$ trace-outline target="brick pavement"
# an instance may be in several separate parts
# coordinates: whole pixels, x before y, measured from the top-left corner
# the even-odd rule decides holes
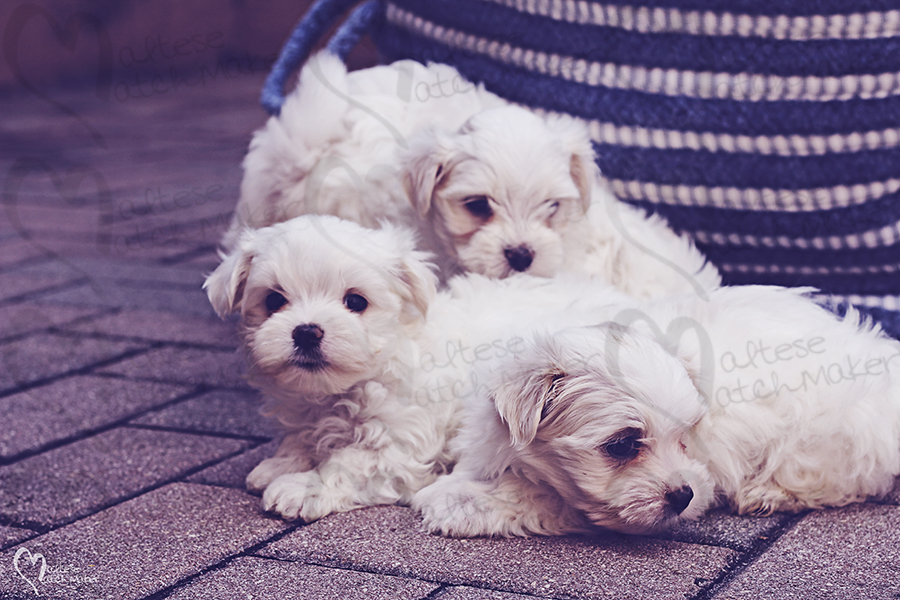
[[[244,475],[274,448],[275,429],[257,413],[259,397],[243,383],[233,323],[216,320],[199,285],[218,261],[213,250],[233,206],[240,177],[239,164],[252,131],[264,121],[256,100],[261,79],[246,77],[124,103],[100,101],[88,91],[60,91],[56,100],[72,108],[102,136],[100,145],[82,123],[23,92],[6,93],[0,131],[0,173],[4,188],[0,228],[0,409],[5,425],[0,434],[0,598],[126,599],[275,597],[364,599],[516,600],[526,598],[900,598],[900,488],[885,501],[806,515],[740,518],[718,512],[666,536],[651,538],[616,535],[516,540],[449,540],[423,533],[413,512],[404,507],[379,507],[332,516],[310,525],[287,524],[260,513],[256,499],[241,489]]]

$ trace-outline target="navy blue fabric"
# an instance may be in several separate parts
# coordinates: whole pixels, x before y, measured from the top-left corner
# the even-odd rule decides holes
[[[778,15],[783,14],[795,16],[800,15],[833,14],[851,14],[860,12],[893,10],[897,8],[896,0],[728,0],[641,0],[640,6],[674,8],[685,10],[728,12],[738,14],[767,15]],[[612,2],[589,0],[593,3],[604,4],[612,4]]]
[[[619,125],[639,125],[648,128],[707,131],[749,135],[776,135],[785,133],[785,123],[791,123],[790,132],[801,135],[822,134],[897,127],[900,122],[900,96],[879,100],[859,100],[820,102],[743,102],[731,100],[710,100],[682,97],[670,97],[633,91],[595,87],[538,74],[426,40],[401,28],[386,23],[378,38],[379,48],[392,60],[411,58],[424,62],[451,62],[467,78],[484,83],[486,88],[516,102]]]
[[[595,144],[597,160],[607,177],[615,179],[650,181],[665,184],[675,184],[764,188],[786,188],[805,189],[881,181],[900,175],[900,148],[874,151],[799,157],[786,157],[756,154],[697,151],[687,149],[665,150]]]
[[[573,24],[524,13],[512,8],[497,5],[486,18],[483,0],[394,0],[397,6],[412,10],[419,16],[466,33],[526,48],[602,62],[688,70],[738,73],[751,72],[777,75],[832,76],[869,72],[900,71],[900,39],[816,40],[807,42],[758,38],[733,38],[668,33],[648,34],[612,27]],[[536,29],[541,31],[540,37],[530,34]]]
[[[710,207],[691,207],[656,204],[644,201],[631,201],[631,204],[639,206],[649,212],[657,212],[666,218],[673,227],[682,231],[698,231],[757,236],[777,236],[811,238],[815,237],[857,234],[880,227],[886,219],[899,220],[900,209],[895,201],[883,200],[875,204],[886,207],[884,215],[878,213],[878,207],[870,208],[868,203],[858,206],[822,211],[799,212],[741,210]],[[897,256],[895,247],[893,257]]]

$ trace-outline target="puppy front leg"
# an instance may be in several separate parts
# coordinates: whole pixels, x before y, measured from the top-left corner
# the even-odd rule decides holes
[[[407,454],[397,451],[396,447],[388,446],[381,451],[350,447],[338,450],[314,470],[301,473],[288,473],[278,477],[264,490],[262,506],[264,510],[277,513],[288,519],[299,518],[306,522],[311,522],[334,512],[341,512],[368,506],[409,502],[414,492],[433,480],[432,466],[422,462]]]
[[[589,526],[582,516],[567,506],[552,489],[536,486],[507,470],[494,480],[479,480],[475,474],[457,470],[451,474],[440,477],[435,483],[419,491],[413,499],[413,507],[421,512],[426,529],[432,532],[455,537],[552,535],[589,530]]]
[[[310,451],[297,434],[288,434],[281,442],[278,449],[273,457],[264,460],[249,473],[246,479],[246,484],[249,491],[262,492],[279,476],[290,473],[300,473],[310,470],[314,464],[309,456]]]

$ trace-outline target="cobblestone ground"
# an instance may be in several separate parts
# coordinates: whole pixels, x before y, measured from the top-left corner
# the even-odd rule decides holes
[[[217,261],[214,249],[236,201],[241,161],[252,131],[265,121],[256,99],[262,80],[250,76],[123,102],[102,102],[88,91],[69,91],[55,97],[68,113],[24,92],[4,97],[0,131],[0,176],[4,184],[0,219],[0,505],[0,597],[87,599],[285,598],[495,600],[530,598],[841,598],[900,598],[900,491],[884,501],[803,515],[744,519],[717,513],[661,539],[618,535],[502,540],[450,540],[422,533],[415,514],[405,507],[380,507],[331,516],[309,525],[288,524],[260,512],[257,498],[242,490],[245,473],[272,451],[276,430],[258,413],[259,397],[244,384],[233,323],[216,319],[199,285]]]

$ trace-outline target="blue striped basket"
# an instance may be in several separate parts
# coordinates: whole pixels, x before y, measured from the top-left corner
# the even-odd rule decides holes
[[[879,0],[638,0],[630,5],[578,0],[372,0],[357,7],[328,44],[344,57],[364,32],[371,35],[388,62],[404,58],[453,64],[467,78],[512,101],[551,112],[564,112],[583,119],[590,127],[600,167],[619,198],[665,217],[676,230],[686,232],[720,269],[727,284],[759,283],[818,287],[839,308],[850,302],[875,318],[893,336],[900,336],[900,1]],[[318,0],[293,32],[263,91],[263,106],[277,113],[286,81],[321,34],[357,0]]]

